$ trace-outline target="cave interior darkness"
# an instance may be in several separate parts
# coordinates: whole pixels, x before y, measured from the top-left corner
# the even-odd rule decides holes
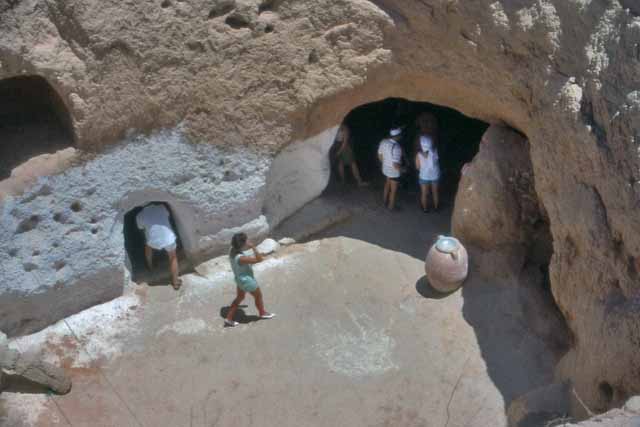
[[[468,117],[453,109],[425,102],[414,102],[399,98],[388,98],[381,101],[365,104],[354,109],[345,117],[344,122],[350,129],[353,152],[364,180],[376,183],[383,181],[377,156],[377,149],[380,141],[387,136],[390,128],[401,127],[404,131],[400,142],[403,148],[404,161],[413,165],[414,153],[413,148],[418,132],[416,120],[421,113],[430,113],[435,116],[438,126],[438,150],[440,158],[441,176],[441,186],[440,191],[444,200],[453,201],[463,165],[471,161],[478,151],[482,136],[489,126],[488,123]],[[417,178],[409,166],[409,173],[405,174],[401,182],[401,188],[417,190]],[[348,169],[345,174],[348,180],[352,177]],[[333,150],[337,150],[337,144],[334,144]],[[332,173],[332,177],[337,177],[337,173]]]
[[[38,76],[20,76],[11,78],[0,80],[0,179],[4,179],[10,176],[12,169],[33,157],[43,154],[49,154],[73,145],[73,135],[69,114],[62,100],[46,80]]]

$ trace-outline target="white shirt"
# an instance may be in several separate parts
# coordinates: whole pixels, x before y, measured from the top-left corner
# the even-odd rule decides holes
[[[394,163],[400,165],[402,158],[402,149],[400,145],[397,141],[390,139],[383,139],[379,145],[378,154],[382,156],[382,171],[385,176],[391,178],[396,178],[400,177],[400,171],[394,167]]]
[[[419,178],[422,180],[439,180],[440,178],[439,156],[431,138],[426,136],[420,136],[420,144],[423,151],[418,153],[420,164]]]
[[[152,248],[158,250],[162,250],[176,243],[176,236],[172,229],[170,222],[170,214],[164,205],[149,205],[136,215],[136,222],[139,229],[144,230],[146,239],[146,244]]]

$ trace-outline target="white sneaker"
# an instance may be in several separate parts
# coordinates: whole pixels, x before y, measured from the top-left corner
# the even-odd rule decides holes
[[[275,317],[277,315],[274,313],[267,313],[265,314],[260,316],[261,319],[270,319]]]
[[[240,324],[237,322],[232,320],[224,319],[224,322],[225,326],[232,327],[238,326]]]

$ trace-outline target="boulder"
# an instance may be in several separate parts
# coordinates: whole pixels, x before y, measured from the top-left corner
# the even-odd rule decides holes
[[[270,238],[266,239],[255,248],[263,255],[268,255],[273,253],[277,251],[280,247],[280,243],[279,243],[273,239]]]

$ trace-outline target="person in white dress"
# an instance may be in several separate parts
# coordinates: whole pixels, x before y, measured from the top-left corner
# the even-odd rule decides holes
[[[145,259],[148,267],[151,271],[153,264],[153,250],[165,250],[169,256],[170,264],[171,282],[174,289],[178,290],[181,285],[181,281],[178,276],[178,262],[176,250],[177,246],[176,244],[177,238],[175,233],[172,228],[170,221],[170,213],[164,205],[160,203],[151,203],[144,207],[136,216],[136,223],[138,228],[144,231],[145,237]]]

